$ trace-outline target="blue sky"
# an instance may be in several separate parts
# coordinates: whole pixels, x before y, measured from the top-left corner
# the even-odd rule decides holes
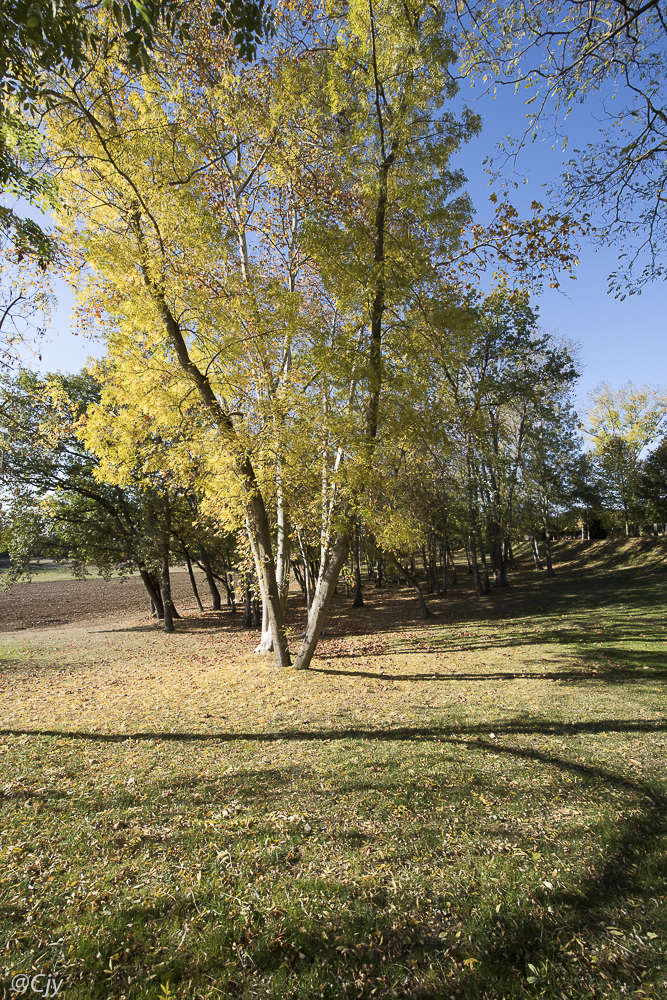
[[[576,390],[577,399],[584,407],[587,393],[604,380],[615,389],[630,380],[637,385],[666,383],[665,329],[667,325],[667,285],[663,282],[655,283],[622,301],[607,293],[607,277],[617,266],[618,250],[591,242],[582,243],[576,281],[563,277],[560,290],[546,289],[532,301],[538,307],[540,324],[546,331],[558,333],[580,343],[584,370]],[[527,211],[532,199],[548,204],[547,188],[558,176],[562,166],[573,154],[574,149],[598,138],[601,102],[594,97],[584,104],[575,106],[567,122],[568,148],[564,155],[559,147],[553,150],[550,132],[525,148],[518,159],[516,179],[520,187],[510,195],[518,209]],[[483,161],[505,137],[520,135],[525,127],[527,109],[521,96],[508,86],[495,97],[470,91],[469,104],[482,116],[482,133],[463,150],[461,158],[473,204],[485,215],[491,189]]]
[[[667,316],[667,289],[664,282],[649,285],[643,292],[620,301],[607,293],[607,275],[616,268],[617,250],[588,243],[582,246],[576,282],[564,278],[560,291],[548,289],[534,299],[542,328],[580,342],[584,371],[576,390],[577,401],[584,407],[587,393],[603,380],[615,388],[629,381],[639,384],[665,384],[665,328]],[[497,98],[474,91],[465,91],[472,99],[471,106],[482,115],[482,133],[453,159],[452,166],[462,166],[468,178],[467,188],[482,219],[489,217],[489,178],[483,165],[484,160],[505,136],[523,131],[526,111],[523,98],[506,87]],[[67,287],[59,287],[59,305],[48,341],[42,344],[42,363],[34,366],[47,370],[78,371],[89,355],[100,356],[103,352],[103,344],[70,333],[70,317],[73,300]],[[558,176],[563,159],[560,150],[552,150],[551,138],[545,134],[544,138],[529,146],[520,157],[518,167],[525,180],[511,196],[518,208],[526,210],[532,200],[546,201],[546,186]],[[587,103],[575,108],[568,123],[570,150],[596,136],[599,103],[591,98]]]

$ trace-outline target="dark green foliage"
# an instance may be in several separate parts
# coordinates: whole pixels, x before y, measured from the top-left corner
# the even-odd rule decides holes
[[[661,522],[667,521],[667,436],[660,443],[648,456],[642,464],[637,489],[639,497],[647,507],[647,512],[651,518]]]

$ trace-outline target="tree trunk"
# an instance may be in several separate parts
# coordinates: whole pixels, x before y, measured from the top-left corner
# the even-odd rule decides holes
[[[164,616],[163,604],[159,586],[146,569],[142,567],[138,567],[140,576],[148,594],[152,606],[151,611],[155,608],[155,614],[158,619],[162,620]]]
[[[548,502],[545,498],[543,501],[543,517],[545,530],[546,544],[547,577],[554,577],[555,575],[552,564],[551,551],[551,540],[550,523],[548,507]]]
[[[294,575],[296,580],[299,585],[303,595],[306,596],[306,589],[304,577],[302,573],[301,567],[297,559],[291,559],[291,564]]]
[[[475,535],[474,528],[471,528],[469,535],[469,547],[470,553],[469,558],[470,572],[472,572],[477,596],[483,596],[484,590],[480,576],[477,559]]]
[[[307,669],[310,665],[320,634],[325,623],[329,607],[336,585],[339,574],[347,558],[349,547],[349,532],[339,532],[324,571],[320,576],[310,611],[306,632],[300,649],[295,662],[296,669]]]
[[[479,536],[480,554],[483,572],[483,580],[484,592],[486,593],[490,591],[490,583],[485,548],[483,542],[482,532],[480,529]]]
[[[242,627],[247,628],[252,628],[252,595],[250,583],[250,574],[245,571],[244,606],[244,612],[242,620]]]
[[[432,565],[432,574],[436,597],[441,597],[440,581],[438,573],[437,562],[437,547],[435,539],[434,537],[431,541]]]
[[[265,523],[263,523],[261,532],[257,533],[258,519],[253,520],[246,514],[246,528],[256,568],[259,592],[262,602],[262,608],[266,607],[269,627],[266,643],[261,642],[256,651],[264,652],[264,646],[273,649],[277,666],[289,666],[291,662],[283,620],[282,610],[271,546],[271,540],[268,519],[264,510]],[[253,604],[253,627],[260,628],[262,623],[256,595]],[[268,537],[260,538],[265,530]],[[270,552],[270,558],[265,555]]]
[[[487,540],[489,547],[489,560],[491,573],[494,581],[494,588],[499,588],[501,585],[501,572],[497,556],[495,540],[491,527],[487,523]]]
[[[279,594],[281,611],[284,618],[286,609],[289,590],[290,556],[289,518],[282,487],[282,472],[280,460],[278,460],[276,467],[277,497],[277,542],[276,565],[276,578]]]
[[[503,554],[503,546],[502,529],[499,523],[497,527],[498,532],[495,540],[496,558],[500,573],[500,586],[504,587],[508,586],[507,573],[507,562]]]
[[[541,560],[539,552],[539,548],[535,533],[534,525],[531,530],[531,546],[533,554],[536,569],[541,571],[542,567]]]
[[[311,595],[312,591],[312,587],[311,578],[309,570],[307,554],[304,547],[299,529],[297,527],[296,532],[299,545],[303,561],[304,571],[304,590],[308,615],[310,615],[310,609],[312,601]]]
[[[433,593],[433,581],[430,563],[430,561],[427,556],[425,545],[422,545],[421,550],[425,579],[426,588],[428,593]]]
[[[208,553],[203,543],[200,548],[201,563],[205,573],[213,604],[213,610],[218,612],[221,608],[221,599],[219,591],[216,585],[212,570]]]
[[[228,580],[227,591],[228,599],[231,605],[231,613],[236,613],[237,609],[236,602],[236,592],[235,579],[231,557],[226,557],[225,562],[225,566],[229,565],[229,570],[225,569],[225,579]]]
[[[204,610],[197,587],[192,565],[188,551],[184,548],[185,557],[191,585],[199,611],[203,612]]]
[[[447,550],[447,531],[446,526],[443,531],[442,552],[442,593],[444,597],[447,593],[448,582],[447,575],[447,559],[448,555]]]
[[[165,523],[162,538],[161,583],[161,593],[164,615],[164,631],[169,633],[174,631],[173,617],[173,608],[171,596],[169,564],[170,546],[170,511],[168,500],[165,500]]]
[[[452,569],[452,582],[455,586],[457,582],[457,573],[456,566],[454,561],[452,545],[448,542],[448,549],[451,567]]]
[[[273,651],[273,642],[269,619],[268,608],[264,595],[262,595],[261,610],[261,637],[260,642],[253,652],[259,654],[264,654]]]
[[[427,606],[423,593],[416,578],[399,562],[396,556],[392,552],[391,557],[401,573],[402,571],[406,578],[413,587],[416,593],[422,615],[424,619],[432,617],[432,613]]]
[[[359,549],[360,551],[360,523],[358,519],[355,519],[353,530],[354,531],[353,540],[354,586],[353,601],[352,606],[356,608],[364,606],[361,575]]]

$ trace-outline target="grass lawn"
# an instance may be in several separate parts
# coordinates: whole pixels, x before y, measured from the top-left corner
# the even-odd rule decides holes
[[[11,634],[0,644],[0,995],[9,998],[16,973],[53,975],[65,1000],[121,998],[494,998],[664,998],[667,994],[667,703],[666,548],[637,541],[587,547],[574,544],[557,548],[554,582],[526,567],[511,576],[512,587],[479,600],[470,594],[467,573],[446,600],[429,599],[438,616],[421,622],[409,590],[366,591],[367,606],[355,613],[341,596],[311,672],[279,671],[268,658],[252,655],[257,633],[243,632],[228,613],[184,617],[171,636],[144,619]],[[291,613],[293,646],[303,621],[297,598]]]

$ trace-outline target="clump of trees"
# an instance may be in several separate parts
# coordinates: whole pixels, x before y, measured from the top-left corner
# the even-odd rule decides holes
[[[9,582],[27,567],[33,552],[67,553],[77,569],[139,571],[155,611],[169,631],[177,614],[170,591],[169,563],[186,562],[195,589],[193,565],[204,569],[215,608],[220,606],[220,583],[232,610],[243,599],[245,622],[262,628],[258,651],[272,651],[282,667],[292,662],[284,621],[290,568],[302,585],[309,618],[294,666],[308,668],[340,581],[359,605],[364,555],[377,586],[394,574],[409,581],[428,615],[415,562],[421,560],[428,587],[442,594],[455,574],[454,549],[464,547],[477,592],[506,585],[515,539],[528,534],[538,566],[543,537],[548,574],[555,519],[585,498],[599,502],[569,396],[579,369],[572,347],[540,332],[528,293],[546,277],[553,283],[575,262],[576,221],[535,204],[525,220],[503,199],[489,227],[475,226],[455,152],[479,129],[478,116],[456,103],[455,50],[446,9],[416,0],[353,1],[343,6],[276,4],[271,37],[254,63],[240,57],[228,30],[202,11],[185,36],[166,28],[151,33],[151,55],[138,66],[130,41],[104,6],[91,8],[91,36],[81,38],[82,58],[44,72],[49,98],[42,125],[46,168],[58,191],[58,241],[78,295],[81,320],[105,335],[108,351],[105,361],[78,376],[6,378],[2,400],[3,460],[9,503],[3,524],[15,559]],[[493,267],[496,290],[483,296],[477,279]]]

